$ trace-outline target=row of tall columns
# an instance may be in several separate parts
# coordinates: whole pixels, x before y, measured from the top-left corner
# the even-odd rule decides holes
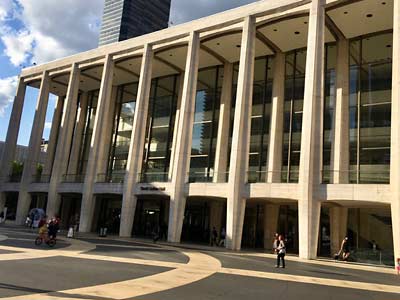
[[[16,217],[16,224],[23,224],[28,213],[31,199],[28,192],[28,188],[32,178],[36,171],[36,167],[39,160],[41,142],[45,124],[45,120],[49,97],[50,80],[48,71],[43,72],[36,108],[31,133],[29,143],[27,156],[24,165],[20,186]]]
[[[173,242],[179,242],[180,240],[186,203],[185,184],[187,182],[191,152],[193,125],[197,84],[199,60],[200,44],[199,32],[191,32],[189,38],[184,78],[183,83],[182,94],[177,131],[174,154],[174,161],[171,180],[172,188],[170,195],[170,208],[168,234],[168,241]]]
[[[318,236],[321,204],[320,199],[316,199],[316,188],[320,183],[321,176],[320,172],[322,165],[323,108],[324,94],[324,54],[325,50],[324,45],[325,17],[324,0],[313,0],[311,4],[309,19],[307,52],[305,80],[305,86],[303,110],[301,146],[299,177],[299,194],[298,203],[299,225],[299,258],[312,259],[316,257],[317,253]]]
[[[80,80],[80,71],[77,64],[73,64],[71,70],[69,82],[66,97],[64,103],[64,112],[62,117],[59,131],[58,140],[49,187],[48,190],[48,194],[47,215],[52,216],[59,212],[61,202],[61,198],[57,191],[57,189],[62,179],[62,176],[66,173],[68,165],[68,158],[71,147],[74,124],[76,117],[77,105]]]
[[[247,175],[246,171],[248,166],[249,156],[251,120],[251,113],[253,90],[256,30],[254,17],[247,17],[244,21],[242,36],[240,59],[239,68],[236,99],[231,151],[227,197],[227,216],[226,245],[228,249],[240,250],[244,218],[246,202],[243,194],[247,180]]]
[[[142,59],[140,76],[136,101],[135,112],[131,136],[131,140],[127,165],[127,169],[124,184],[123,196],[121,213],[120,236],[127,237],[131,236],[137,200],[137,199],[134,193],[136,184],[138,179],[138,174],[141,173],[143,158],[143,152],[145,140],[147,118],[148,114],[149,100],[151,86],[152,74],[153,51],[151,45],[145,44],[144,51]]]
[[[91,231],[93,217],[95,204],[95,198],[93,191],[98,168],[98,162],[104,155],[107,141],[106,139],[107,133],[111,131],[110,126],[112,129],[112,122],[109,122],[114,104],[112,100],[112,88],[114,69],[114,62],[110,54],[105,57],[105,63],[103,69],[97,106],[92,135],[90,143],[90,147],[88,160],[84,182],[84,188],[82,198],[82,202],[80,218],[80,231],[85,232]]]
[[[392,93],[391,116],[391,148],[390,155],[391,153],[390,162],[390,186],[392,195],[391,204],[392,228],[393,234],[394,256],[395,259],[400,257],[400,186],[399,182],[400,174],[400,123],[399,119],[400,113],[400,0],[393,0],[394,7],[393,34],[393,46],[392,69]]]

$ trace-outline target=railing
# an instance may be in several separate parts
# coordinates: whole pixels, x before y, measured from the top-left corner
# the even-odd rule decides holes
[[[369,249],[363,248],[358,248],[360,249],[355,249],[351,251],[350,258],[351,260],[362,263],[375,264],[391,266],[393,266],[394,262],[394,255],[392,251],[378,250]]]
[[[9,175],[6,179],[6,182],[17,183],[21,182],[22,176],[22,174],[13,174]]]
[[[139,183],[143,183],[160,182],[168,182],[169,178],[168,177],[168,172],[143,172],[138,174],[138,179],[137,179]]]
[[[67,183],[83,183],[85,175],[81,174],[64,174],[62,178],[62,182]]]
[[[384,171],[376,171],[350,170],[341,171],[335,170],[321,170],[322,178],[322,183],[332,184],[334,181],[334,177],[337,176],[342,179],[343,182],[358,184],[390,184],[390,170]]]
[[[43,174],[37,174],[32,176],[32,183],[49,183],[51,178],[51,175]]]
[[[112,173],[110,174],[98,174],[97,177],[96,182],[99,183],[124,183],[125,173]]]
[[[188,177],[189,183],[200,183],[211,182],[224,183],[228,182],[229,174],[229,172],[215,172],[211,171],[207,172],[208,171],[192,171],[188,173]],[[217,177],[217,179],[214,178]]]

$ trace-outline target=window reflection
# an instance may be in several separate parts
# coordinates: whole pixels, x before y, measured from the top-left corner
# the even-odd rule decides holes
[[[386,33],[373,36],[358,38],[350,42],[350,105],[349,109],[350,131],[350,183],[389,183],[390,147],[391,100],[392,56],[392,33]]]

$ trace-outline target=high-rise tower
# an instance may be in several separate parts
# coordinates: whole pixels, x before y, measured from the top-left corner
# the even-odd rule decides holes
[[[162,29],[168,27],[171,0],[105,0],[105,3],[99,40],[99,46],[128,39]]]

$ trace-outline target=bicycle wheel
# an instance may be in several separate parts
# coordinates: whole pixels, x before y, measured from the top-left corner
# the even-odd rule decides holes
[[[49,239],[47,243],[49,247],[54,247],[56,244],[56,240],[54,239],[50,239],[50,241]]]
[[[37,237],[35,240],[35,245],[39,246],[40,245],[41,245],[43,241],[41,237]]]

